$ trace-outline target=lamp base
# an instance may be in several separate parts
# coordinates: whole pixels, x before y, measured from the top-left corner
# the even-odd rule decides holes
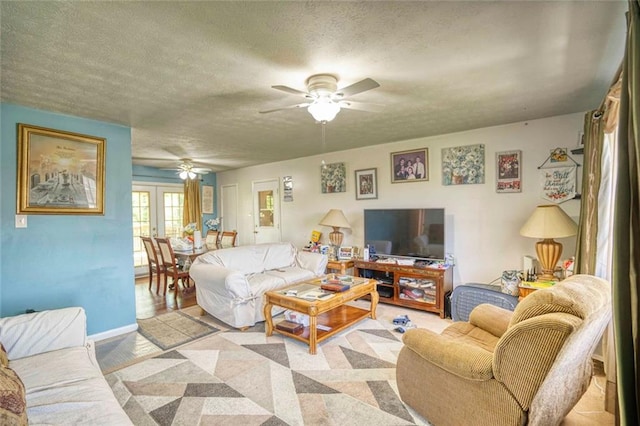
[[[555,268],[562,254],[562,244],[551,239],[544,239],[536,243],[536,253],[542,269],[542,275],[537,278],[540,281],[557,281],[558,279],[554,274]]]
[[[333,231],[329,235],[329,239],[331,243],[331,246],[329,254],[329,260],[337,260],[338,256],[337,254],[343,240],[343,233],[339,231],[339,227],[333,227]]]

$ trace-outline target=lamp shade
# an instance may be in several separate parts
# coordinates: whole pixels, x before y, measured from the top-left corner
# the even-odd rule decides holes
[[[547,239],[554,238],[562,238],[572,236],[577,234],[577,224],[557,205],[541,205],[536,208],[531,216],[520,230],[520,234],[526,237]]]
[[[328,226],[336,228],[346,228],[351,229],[350,225],[343,212],[339,209],[331,209],[322,219],[319,224],[324,226]]]

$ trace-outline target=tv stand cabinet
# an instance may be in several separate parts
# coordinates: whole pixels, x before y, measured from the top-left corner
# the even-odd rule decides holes
[[[453,289],[452,267],[438,268],[402,265],[391,263],[383,263],[358,260],[354,261],[354,275],[374,279],[378,281],[379,302],[397,305],[430,312],[438,313],[441,319],[445,317],[445,294]]]

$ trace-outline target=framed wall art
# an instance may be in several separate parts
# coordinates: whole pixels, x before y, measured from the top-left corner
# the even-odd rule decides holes
[[[422,148],[424,149],[410,150],[399,152],[391,153],[391,183],[405,182],[428,181],[429,174],[428,165],[428,148]]]
[[[214,207],[214,187],[209,185],[202,185],[202,200],[201,198],[202,205],[202,214],[213,214],[214,212],[213,205]]]
[[[521,177],[522,153],[520,150],[513,151],[496,152],[496,192],[501,193],[510,193],[521,192],[522,179]]]
[[[378,199],[377,178],[377,168],[370,168],[372,169],[355,170],[356,194],[356,200],[373,199]]]
[[[322,193],[329,193],[346,192],[346,169],[344,163],[332,163],[321,166],[321,189]]]
[[[97,137],[56,130],[19,123],[18,138],[17,214],[87,214],[100,215],[104,214],[105,152],[106,139]]]
[[[471,145],[449,148],[442,148],[442,173],[443,185],[477,184],[481,184],[485,183],[485,149],[484,144]]]

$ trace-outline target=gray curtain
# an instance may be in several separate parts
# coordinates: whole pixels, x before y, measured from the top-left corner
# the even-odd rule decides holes
[[[615,178],[616,187],[613,230],[614,238],[612,283],[613,287],[613,313],[616,345],[617,383],[619,406],[619,420],[621,425],[640,425],[640,407],[639,392],[640,377],[639,300],[638,295],[639,291],[638,274],[640,267],[640,107],[640,0],[629,0],[629,10],[627,16],[628,31],[624,62],[619,121],[618,145],[616,149],[617,171]]]

